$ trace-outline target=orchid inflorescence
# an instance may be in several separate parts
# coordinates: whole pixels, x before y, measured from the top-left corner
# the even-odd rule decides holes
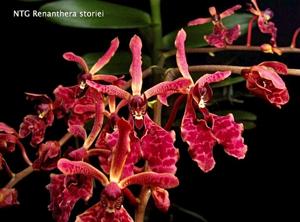
[[[157,208],[165,212],[170,208],[170,202],[168,190],[179,185],[179,181],[176,175],[179,150],[175,145],[175,131],[162,127],[159,121],[154,121],[149,110],[152,102],[168,106],[168,96],[185,102],[185,108],[181,122],[181,137],[188,145],[189,154],[203,172],[210,172],[215,166],[213,151],[215,144],[220,144],[228,155],[242,160],[245,156],[248,148],[242,135],[244,128],[243,124],[235,121],[233,114],[222,116],[210,112],[208,107],[213,97],[212,84],[225,80],[232,74],[230,70],[204,74],[195,80],[191,76],[187,60],[185,44],[187,35],[184,29],[180,29],[175,40],[177,66],[182,76],[171,80],[161,82],[143,91],[142,50],[142,42],[139,36],[134,35],[129,44],[132,57],[129,73],[131,77],[130,81],[111,75],[101,73],[101,69],[111,61],[119,46],[118,38],[113,39],[107,52],[90,68],[82,57],[70,52],[64,54],[62,58],[77,63],[84,72],[79,76],[77,85],[67,87],[60,85],[54,90],[54,99],[44,94],[26,93],[27,99],[37,102],[36,113],[25,116],[18,132],[6,124],[0,122],[0,170],[6,171],[12,179],[0,190],[0,208],[19,204],[16,190],[13,186],[22,178],[34,171],[53,172],[56,168],[62,173],[50,173],[50,184],[46,186],[50,193],[49,209],[57,222],[67,222],[76,203],[81,199],[88,201],[93,196],[94,180],[100,183],[103,188],[97,203],[76,217],[76,222],[101,221],[134,221],[123,205],[123,200],[127,198],[134,207],[139,208],[145,196],[151,195]],[[289,102],[289,94],[285,84],[278,74],[288,74],[288,68],[282,63],[274,61],[266,61],[254,66],[241,69],[241,75],[245,78],[247,89],[254,94],[263,98],[279,108]],[[222,19],[233,14],[241,5],[237,5],[219,14],[215,7],[208,8],[212,18],[198,18],[188,23],[188,25],[199,25],[209,22],[213,22],[213,33],[203,36],[208,44],[221,49],[230,45],[240,36],[240,25],[228,28],[222,23]],[[259,9],[255,0],[251,0],[250,12],[255,15],[250,23],[256,19],[261,32],[271,35],[270,45],[273,52],[280,54],[276,44],[277,30],[274,23],[269,21],[273,14],[269,9],[263,11]],[[5,155],[14,152],[17,148],[21,150],[22,155],[28,166],[24,171],[14,175],[5,159]],[[60,140],[46,140],[45,132],[59,119],[66,120],[67,132]],[[37,158],[33,161],[27,156],[26,149],[21,140],[30,136],[30,147],[36,150]],[[81,146],[65,149],[64,145],[74,136]],[[131,185],[139,185],[141,188],[139,198],[132,192]],[[97,156],[97,165],[90,160]],[[131,92],[125,90],[130,84]]]

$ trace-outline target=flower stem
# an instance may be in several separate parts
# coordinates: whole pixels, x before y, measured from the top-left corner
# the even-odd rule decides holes
[[[33,172],[33,168],[32,166],[28,166],[28,167],[16,174],[14,174],[10,181],[9,181],[5,187],[6,188],[11,188],[13,187],[20,181],[24,178],[31,174]]]
[[[32,165],[32,163],[28,157],[26,151],[26,150],[23,144],[18,140],[16,144],[17,144],[21,151],[22,155],[23,158],[26,163],[30,166]]]
[[[61,147],[63,145],[73,136],[71,133],[68,132],[58,141]]]
[[[137,208],[135,214],[135,222],[144,222],[144,219],[146,207],[151,194],[151,191],[149,187],[147,186],[143,186],[141,190],[141,191],[139,199],[140,200]]]
[[[248,24],[247,39],[247,41],[246,46],[249,47],[251,46],[252,32],[253,23],[256,18],[257,20],[257,16],[253,16],[250,20]]]
[[[153,64],[157,64],[157,63],[159,59],[162,37],[162,33],[161,16],[160,0],[150,0],[151,11],[152,17],[152,24],[153,42],[152,59]]]
[[[252,46],[236,45],[232,45],[222,48],[209,47],[201,48],[186,48],[186,53],[212,53],[226,51],[247,51],[245,52],[252,51],[262,51],[260,46]],[[279,50],[283,52],[281,53],[300,53],[300,49],[299,48],[283,47],[278,47]],[[176,55],[176,50],[172,50],[168,51],[163,53],[165,59]]]
[[[296,30],[293,35],[292,41],[290,47],[292,48],[296,48],[296,41],[298,36],[300,32],[300,27],[297,29]]]
[[[168,129],[169,131],[175,119],[180,106],[185,98],[185,95],[180,95],[176,100],[174,103],[172,111],[169,117],[167,122],[164,127],[164,129],[168,131]]]
[[[237,74],[241,74],[241,71],[244,69],[248,69],[250,68],[245,66],[241,66],[221,65],[197,65],[195,66],[190,66],[189,69],[190,72],[207,72],[226,71],[230,71],[233,73]],[[178,68],[171,68],[166,71],[166,75],[168,79],[174,79],[180,72]],[[299,76],[300,76],[300,69],[288,69],[288,75]]]

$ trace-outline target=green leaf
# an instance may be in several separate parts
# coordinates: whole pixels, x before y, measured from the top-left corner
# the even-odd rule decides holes
[[[108,74],[110,74],[121,75],[129,72],[129,68],[131,63],[132,57],[131,53],[123,51],[120,51],[115,54],[107,65],[106,65],[101,69],[101,73]],[[87,61],[88,67],[92,67],[96,62],[104,53],[105,52],[99,52],[97,53],[92,53],[86,54],[82,57]],[[142,60],[143,58],[143,67],[145,68],[150,66],[151,64],[151,59],[148,55],[143,55]]]
[[[240,110],[223,110],[215,112],[219,115],[227,115],[228,113],[232,113],[234,116],[236,120],[240,120],[255,121],[257,120],[257,116],[253,113],[248,111]]]
[[[226,79],[221,82],[213,84],[212,87],[213,88],[218,88],[228,86],[242,82],[246,81],[245,80],[242,76],[238,76],[236,77],[230,77]]]
[[[211,33],[213,27],[212,23],[202,24],[204,25],[186,27],[184,28],[187,33],[186,47],[201,47],[206,46],[208,45],[206,41],[204,40],[203,36]],[[244,13],[237,13],[233,15],[223,19],[222,21],[225,26],[229,28],[230,28],[237,24],[240,24],[241,28],[241,34],[245,34],[247,31],[248,23],[249,21],[252,17],[252,15]],[[163,49],[167,49],[166,50],[175,48],[174,47],[174,43],[178,30],[177,30],[170,33],[163,37]]]
[[[105,28],[118,29],[135,28],[139,28],[149,26],[151,20],[149,14],[141,10],[129,7],[111,3],[102,1],[90,0],[61,0],[63,1],[54,2],[43,5],[40,10],[44,12],[75,12],[70,16],[50,16],[46,18],[52,22],[63,26],[67,26],[81,28],[99,28],[97,29]],[[87,13],[100,13],[90,17],[84,16],[85,11]]]
[[[243,125],[244,125],[244,129],[247,130],[253,129],[256,128],[256,124],[254,122],[246,121],[242,121]]]

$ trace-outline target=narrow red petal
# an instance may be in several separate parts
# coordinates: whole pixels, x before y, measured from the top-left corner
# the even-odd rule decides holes
[[[179,181],[177,177],[172,174],[168,173],[163,173],[147,172],[143,172],[125,178],[119,182],[120,187],[123,189],[128,186],[133,185],[142,185],[159,187],[167,189],[172,188],[173,188],[179,185]]]
[[[200,88],[204,87],[206,83],[210,84],[211,83],[219,82],[225,79],[231,75],[231,71],[218,71],[212,74],[206,74],[202,76],[197,80],[196,85],[197,83],[199,88]]]
[[[85,73],[89,73],[89,70],[87,65],[85,61],[82,57],[78,56],[72,52],[67,52],[63,54],[63,58],[69,61],[75,62],[79,64],[81,66]]]
[[[97,72],[109,62],[114,55],[117,50],[119,45],[119,41],[118,38],[116,38],[111,41],[111,43],[110,47],[107,51],[95,64],[91,69],[90,72],[92,75],[96,73]]]
[[[189,24],[186,25],[190,26],[194,26],[203,24],[208,23],[212,21],[211,17],[207,17],[209,18],[201,18],[195,19],[187,23]]]
[[[174,147],[175,137],[175,132],[168,132],[151,120],[149,116],[145,114],[144,121],[146,131],[145,135],[141,139],[141,147],[143,158],[148,161],[148,166],[150,169],[152,171],[160,173],[171,173],[175,174],[176,170],[176,163],[179,158],[179,154],[178,149]]]
[[[226,17],[230,16],[234,14],[236,10],[239,10],[242,6],[240,5],[236,5],[224,11],[220,14],[220,18],[222,19]]]
[[[101,93],[109,95],[113,95],[123,99],[129,100],[131,96],[128,92],[116,86],[112,85],[103,85],[96,83],[92,81],[87,80],[86,82],[87,84],[88,85],[96,90]]]
[[[178,79],[171,81],[165,81],[154,86],[144,92],[145,95],[147,99],[155,95],[156,95],[160,96],[158,97],[164,105],[168,105],[166,101],[167,101],[167,97],[173,94],[178,93],[187,94],[189,90],[189,88],[188,88],[191,84],[192,83],[190,79],[182,78],[178,78]]]
[[[118,119],[117,123],[119,134],[118,140],[116,145],[113,149],[112,152],[112,159],[110,171],[110,181],[118,183],[121,177],[126,160],[128,155],[130,151],[130,138],[129,136],[132,130],[131,126],[128,121],[127,121],[123,119]]]
[[[132,95],[139,95],[141,94],[142,84],[142,59],[141,55],[142,45],[141,39],[136,35],[134,35],[131,40],[129,45],[132,53],[132,61],[129,72],[130,72],[132,79],[132,87],[131,85],[132,91]]]
[[[66,175],[70,175],[81,174],[88,176],[91,176],[99,180],[104,186],[108,184],[109,182],[106,176],[100,171],[91,165],[85,162],[81,161],[71,161],[67,159],[63,158],[59,160],[57,164],[57,168]]]
[[[216,142],[216,139],[212,133],[210,128],[209,128],[204,120],[197,120],[196,114],[193,107],[193,103],[192,96],[189,94],[181,126],[181,132],[183,140],[189,144],[189,152],[193,160],[198,164],[199,168],[205,172],[212,170],[215,164],[215,161],[213,157],[213,148]]]
[[[242,136],[243,128],[243,124],[238,124],[235,122],[232,114],[228,114],[227,116],[219,116],[215,115],[211,115],[213,122],[212,130],[217,139],[219,143],[223,145],[226,153],[239,159],[243,159],[244,158],[247,151],[247,147],[244,143],[244,140]]]
[[[175,47],[177,48],[176,55],[177,67],[178,65],[179,70],[183,76],[184,77],[192,80],[188,69],[188,65],[185,52],[185,47],[186,33],[183,28],[178,33],[175,42]]]

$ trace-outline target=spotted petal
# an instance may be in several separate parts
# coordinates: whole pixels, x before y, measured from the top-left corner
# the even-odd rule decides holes
[[[132,87],[131,85],[132,91],[132,95],[139,95],[141,94],[142,82],[142,60],[141,56],[142,42],[140,38],[136,35],[134,35],[131,40],[130,43],[130,47],[132,54],[132,61],[129,72],[130,72],[132,79]]]
[[[203,24],[208,23],[212,21],[211,17],[206,17],[208,18],[198,18],[191,21],[189,21],[187,25],[190,26],[194,26]]]
[[[141,139],[141,146],[143,158],[148,161],[148,165],[151,171],[162,173],[170,173],[175,174],[176,170],[177,170],[176,165],[177,160],[178,162],[179,154],[178,149],[176,149],[174,145],[175,139],[175,135],[174,131],[168,132],[151,120],[149,116],[145,114],[144,121],[146,131],[145,135]]]
[[[109,62],[114,55],[119,46],[119,42],[118,38],[112,39],[110,47],[104,55],[100,58],[99,59],[94,65],[91,69],[90,72],[92,75],[96,73],[97,72]]]
[[[172,174],[168,173],[163,173],[147,172],[143,172],[125,178],[120,181],[119,184],[120,188],[123,189],[128,186],[133,185],[143,185],[150,186],[159,187],[167,189],[169,188],[173,188],[179,185],[179,181],[177,177]]]
[[[182,28],[178,33],[175,41],[175,45],[177,49],[176,54],[176,60],[179,70],[183,76],[184,77],[192,80],[188,69],[188,65],[185,52],[185,47],[186,33]]]
[[[226,17],[230,16],[234,14],[236,10],[238,10],[243,6],[239,5],[236,5],[226,10],[221,13],[220,14],[220,18],[222,19]]]
[[[243,159],[244,158],[247,151],[247,147],[244,143],[244,140],[242,136],[243,126],[243,124],[238,124],[235,122],[232,114],[228,114],[227,116],[219,116],[212,114],[211,115],[211,116],[213,120],[212,130],[219,144],[220,143],[224,148],[226,153],[239,159]]]
[[[128,92],[116,86],[112,85],[103,85],[96,83],[92,81],[87,80],[86,82],[87,84],[88,85],[96,90],[101,93],[113,96],[116,96],[123,99],[129,100],[129,99],[131,96]]]
[[[83,58],[77,55],[72,52],[67,52],[63,54],[63,58],[67,60],[68,61],[76,62],[77,63],[81,66],[85,73],[89,73],[89,70],[87,64]]]
[[[133,222],[133,220],[124,207],[122,206],[120,210],[118,210],[114,213],[107,213],[103,207],[102,206],[100,202],[91,207],[83,213],[77,216],[75,222]]]
[[[113,148],[112,153],[112,159],[110,171],[110,181],[118,183],[120,179],[122,174],[123,168],[125,164],[127,157],[130,152],[130,139],[129,135],[130,135],[132,129],[130,123],[123,119],[119,119],[117,122],[118,129],[119,131],[119,135],[117,143],[115,147]]]
[[[59,175],[51,174],[50,178],[51,180],[50,184],[47,187],[50,193],[50,203],[48,207],[57,222],[68,222],[71,212],[74,207],[76,203],[79,199],[84,199],[86,202],[90,198],[92,194],[93,186],[92,179],[83,175],[77,176],[66,176],[61,174]]]
[[[231,71],[218,71],[212,74],[206,74],[202,76],[197,80],[196,85],[197,83],[199,88],[200,88],[204,87],[206,83],[208,84],[212,83],[219,82],[225,79],[231,75]]]
[[[99,180],[104,186],[108,184],[109,182],[106,176],[100,171],[98,169],[87,163],[82,161],[71,161],[67,159],[63,158],[59,160],[57,164],[57,168],[66,175],[70,175],[81,174],[86,176],[90,176],[95,178]]]
[[[178,78],[178,79],[171,81],[165,81],[161,83],[157,84],[144,92],[145,95],[147,99],[155,95],[158,95],[158,100],[159,98],[160,102],[167,106],[168,106],[167,99],[167,97],[173,94],[178,93],[187,94],[188,92],[188,88],[191,84],[191,80],[190,79],[182,78]]]
[[[193,103],[192,96],[189,95],[188,98],[181,126],[181,132],[183,140],[189,144],[189,152],[193,160],[198,164],[199,168],[205,172],[212,170],[215,164],[215,161],[213,157],[213,148],[216,142],[216,138],[212,133],[210,128],[209,128],[204,120],[197,120],[197,118],[193,107]]]

